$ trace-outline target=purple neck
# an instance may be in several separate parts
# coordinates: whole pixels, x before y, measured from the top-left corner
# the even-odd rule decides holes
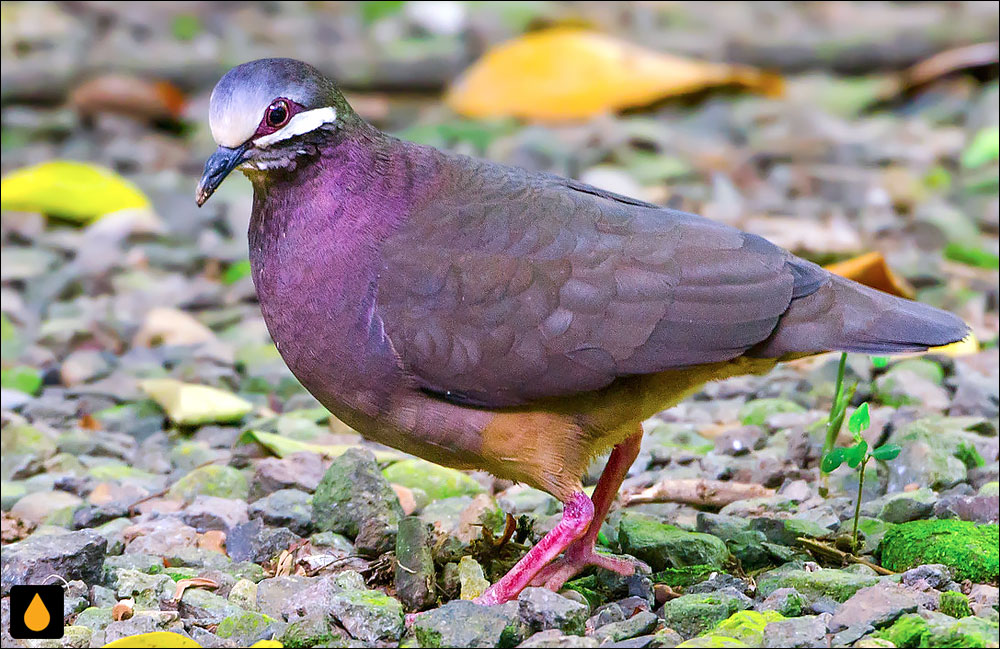
[[[363,124],[331,136],[319,146],[320,154],[300,162],[292,173],[250,174],[254,189],[254,203],[249,232],[250,256],[253,276],[264,319],[282,357],[303,385],[331,410],[343,416],[357,412],[373,415],[403,377],[394,354],[374,312],[381,242],[399,226],[425,188],[427,178],[435,175],[429,149],[403,144]]]

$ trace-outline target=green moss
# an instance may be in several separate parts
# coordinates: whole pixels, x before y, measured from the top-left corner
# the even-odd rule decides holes
[[[738,649],[751,646],[733,638],[727,636],[715,635],[711,635],[701,636],[690,639],[677,645],[677,649],[713,649],[717,648],[728,649]]]
[[[862,588],[875,585],[878,581],[877,577],[869,575],[861,575],[837,569],[826,569],[814,571],[780,569],[760,575],[757,579],[759,593],[766,597],[780,588],[793,588],[811,601],[824,597],[843,603]]]
[[[168,495],[172,498],[189,502],[199,495],[213,496],[236,499],[247,499],[249,492],[248,479],[238,470],[229,466],[210,465],[195,469],[176,482],[171,488]]]
[[[923,564],[943,564],[949,566],[957,580],[969,579],[977,583],[996,582],[1000,568],[1000,557],[997,552],[1000,541],[1000,528],[996,525],[977,525],[968,521],[950,520],[921,520],[901,524],[887,531],[882,541],[881,550],[882,565],[890,570],[901,572]]]
[[[384,469],[383,474],[389,482],[412,488],[417,487],[423,489],[432,500],[436,500],[465,495],[475,495],[483,492],[483,487],[470,476],[462,472],[418,459],[407,459],[395,463]]]
[[[655,570],[663,570],[667,568],[708,565],[720,570],[729,558],[729,550],[723,541],[711,535],[684,531],[674,526],[665,524],[646,516],[628,513],[622,517],[619,526],[619,541],[622,551],[644,561]]]
[[[694,594],[684,595],[665,603],[661,613],[667,626],[686,636],[691,636],[699,634],[711,629],[737,612],[748,608],[745,600],[719,593],[711,594]]]
[[[775,611],[766,611],[760,612],[748,610],[738,612],[721,622],[712,630],[712,634],[719,636],[726,636],[737,640],[751,646],[764,646],[764,631],[767,623],[780,621],[787,618]]]
[[[896,647],[905,648],[975,647],[985,647],[996,646],[998,629],[995,623],[976,617],[968,617],[949,623],[938,623],[930,622],[916,614],[909,614],[901,617],[890,627],[875,633],[874,637],[885,639],[893,643]]]
[[[749,401],[742,407],[738,415],[741,422],[745,425],[763,425],[770,416],[779,413],[796,413],[805,412],[805,408],[791,400],[776,398],[766,398]]]
[[[239,645],[248,646],[258,640],[276,620],[268,616],[254,612],[244,612],[239,614],[230,615],[222,619],[217,628],[216,633],[219,637],[231,639]]]
[[[950,591],[946,591],[941,594],[939,605],[939,610],[943,613],[956,618],[964,618],[973,614],[969,605],[967,596],[960,592]]]
[[[701,582],[708,578],[712,572],[717,571],[717,568],[709,565],[694,565],[677,568],[667,568],[651,575],[651,580],[655,583],[660,583],[668,585],[672,587],[687,587]]]

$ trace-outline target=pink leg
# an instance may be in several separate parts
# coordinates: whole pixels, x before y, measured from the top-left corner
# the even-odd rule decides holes
[[[642,438],[641,427],[638,432],[621,443],[615,446],[596,487],[592,498],[595,512],[593,519],[586,533],[568,547],[563,558],[547,566],[536,575],[530,584],[547,587],[552,590],[558,590],[568,580],[589,565],[594,565],[624,575],[634,574],[635,563],[629,560],[597,554],[594,548],[601,526],[615,499],[619,488],[628,470],[638,455]]]
[[[565,505],[561,521],[533,547],[511,570],[474,601],[479,604],[490,605],[503,603],[514,599],[532,580],[539,571],[554,559],[585,532],[593,519],[594,503],[583,493],[577,491]]]

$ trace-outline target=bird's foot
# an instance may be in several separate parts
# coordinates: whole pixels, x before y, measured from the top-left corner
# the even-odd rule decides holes
[[[649,568],[646,564],[636,559],[599,554],[595,551],[593,546],[585,547],[579,545],[568,549],[564,556],[545,567],[535,576],[530,585],[543,587],[557,592],[566,582],[589,566],[595,566],[625,576],[629,576],[635,573],[637,569],[649,572]]]

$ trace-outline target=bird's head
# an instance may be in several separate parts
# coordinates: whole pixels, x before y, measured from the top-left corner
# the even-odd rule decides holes
[[[266,173],[294,168],[298,159],[315,151],[314,143],[327,132],[334,131],[353,118],[353,113],[334,83],[312,66],[294,59],[274,58],[251,61],[235,67],[225,74],[215,87],[211,96],[209,120],[212,134],[219,149],[207,159],[196,193],[196,200],[199,206],[206,201],[233,169],[240,168],[244,171]]]

